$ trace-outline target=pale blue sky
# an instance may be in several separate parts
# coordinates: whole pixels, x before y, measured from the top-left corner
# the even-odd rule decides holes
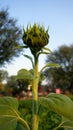
[[[69,45],[73,43],[73,0],[0,0],[0,8],[4,8],[8,7],[9,9],[10,16],[16,18],[18,21],[18,23],[22,28],[27,26],[27,24],[33,24],[34,22],[39,23],[40,23],[41,26],[43,24],[45,27],[46,28],[49,26],[50,41],[48,45],[48,46],[52,51],[56,49],[60,46],[64,44]],[[30,63],[27,59],[22,56],[19,58],[15,59],[15,61],[13,61],[11,65],[6,66],[6,68],[10,75],[15,74],[16,74],[19,69],[24,68],[29,69],[31,68],[31,64]],[[41,55],[39,59],[39,69],[45,64],[46,56]],[[29,54],[31,54],[27,52],[27,51],[25,52]]]

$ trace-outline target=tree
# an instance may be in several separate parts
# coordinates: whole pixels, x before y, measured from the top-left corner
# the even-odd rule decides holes
[[[16,80],[16,77],[18,76],[11,76],[9,77],[8,77],[6,86],[4,87],[6,87],[6,91],[10,89],[12,90],[12,94],[14,97],[19,94],[23,91],[25,91],[26,92],[28,88],[29,82],[28,80],[20,79]]]
[[[0,93],[3,94],[1,93],[5,94],[5,84],[8,77],[8,72],[4,70],[0,70]]]
[[[8,72],[4,70],[0,70],[0,83],[1,83],[5,80],[7,80],[8,76]]]
[[[67,89],[73,92],[73,45],[68,46],[64,45],[62,45],[62,46],[57,49],[59,50],[55,50],[52,54],[47,55],[47,59],[46,62],[51,62],[51,63],[55,62],[61,65],[60,66],[59,68],[55,68],[51,69],[53,68],[48,68],[45,72],[47,78],[52,78],[52,82],[54,86],[61,88],[64,90],[68,90]],[[48,74],[49,72],[49,76]]]
[[[21,30],[17,25],[17,21],[13,18],[10,17],[8,11],[9,10],[0,10],[0,66],[4,65],[5,63],[11,61],[13,57],[18,56],[20,54],[20,50],[22,49],[16,49],[14,48],[18,45],[20,45],[21,35],[22,37],[21,33],[22,34]]]

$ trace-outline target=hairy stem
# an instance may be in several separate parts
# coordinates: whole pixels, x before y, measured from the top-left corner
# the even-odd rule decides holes
[[[32,130],[38,130],[38,83],[39,79],[38,68],[38,61],[35,57],[34,59],[35,64],[34,67],[34,77],[35,77],[33,81],[32,91],[33,95],[33,124],[32,122],[33,125]]]

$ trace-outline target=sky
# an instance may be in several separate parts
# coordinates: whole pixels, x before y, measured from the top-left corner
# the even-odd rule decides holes
[[[64,44],[67,45],[73,44],[73,0],[0,0],[0,9],[8,8],[9,14],[12,17],[18,20],[18,25],[22,28],[26,28],[27,24],[29,24],[33,25],[35,23],[42,25],[47,29],[49,26],[49,32],[48,32],[50,36],[49,42],[47,46],[49,48],[53,51],[58,49],[58,47],[64,45]],[[10,64],[7,64],[3,69],[8,71],[9,75],[16,75],[18,71],[19,70],[23,68],[28,69],[28,70],[32,68],[31,62],[23,56],[18,57],[20,58],[14,58],[14,62],[13,60]],[[47,56],[41,55],[39,59],[39,70],[45,65],[46,57]],[[23,53],[31,55],[29,51],[30,50],[28,50]]]

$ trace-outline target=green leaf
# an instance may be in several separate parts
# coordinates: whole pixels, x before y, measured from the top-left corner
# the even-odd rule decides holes
[[[49,53],[53,52],[48,48],[44,47],[43,50],[45,50],[49,52]]]
[[[62,117],[62,120],[60,124],[59,123],[59,127],[58,125],[54,130],[57,130],[59,128],[64,128],[66,130],[73,130],[73,121],[71,121],[66,118]]]
[[[17,123],[17,119],[19,115],[18,114],[18,102],[15,98],[7,97],[4,97],[0,98],[0,130],[14,130],[16,127]]]
[[[73,130],[73,121],[68,121],[64,122],[61,126],[62,127],[69,130]]]
[[[2,105],[6,105],[6,104],[12,107],[17,110],[18,108],[18,104],[19,106],[17,99],[15,98],[11,98],[13,97],[5,96],[7,97],[0,98],[0,107]]]
[[[51,93],[46,97],[42,97],[38,100],[40,100],[40,104],[48,108],[49,109],[50,109],[62,116],[63,116],[69,120],[73,121],[73,101],[68,97],[64,95],[60,94]]]
[[[39,52],[38,55],[39,56],[41,54],[49,54],[49,52],[47,52],[41,51],[43,52]]]
[[[0,98],[0,116],[4,114],[8,114],[8,115],[12,113],[13,116],[18,116],[17,112],[18,108],[18,102],[16,98],[8,97],[2,97],[4,98]],[[14,111],[14,112],[13,113],[13,111]]]
[[[51,53],[51,50],[48,48],[45,47],[43,48],[39,51],[38,51],[37,56],[38,58],[40,54],[47,54]],[[45,51],[44,52],[44,50],[45,50]]]
[[[34,75],[29,71],[25,69],[21,69],[20,71],[19,69],[16,79],[20,79],[29,80],[33,80],[34,79]]]
[[[39,71],[41,71],[48,67],[60,67],[60,65],[56,63],[48,63]]]
[[[27,55],[23,55],[27,58],[30,59],[31,62],[33,67],[34,67],[34,65],[32,57]]]
[[[66,128],[63,130],[73,130],[73,128]]]
[[[19,122],[23,124],[28,130],[30,130],[28,125],[20,116],[18,110],[18,102],[16,98],[8,97],[0,97],[0,130],[14,130],[16,128],[17,124],[17,122]]]
[[[37,53],[38,58],[40,54],[47,54],[51,53],[51,50],[48,48],[44,48],[46,47],[42,48],[42,50],[41,51]],[[45,50],[45,51],[44,52],[44,50]]]
[[[24,128],[24,126],[19,123],[18,122],[16,129],[17,130],[26,130],[26,128]]]
[[[16,127],[17,123],[17,119],[13,117],[7,117],[3,116],[1,117],[0,115],[0,130],[14,130]]]

